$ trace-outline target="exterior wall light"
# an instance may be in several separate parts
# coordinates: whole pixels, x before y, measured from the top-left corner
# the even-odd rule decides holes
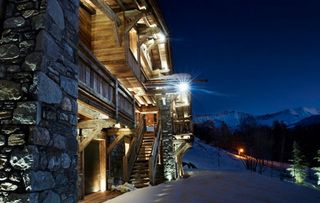
[[[182,82],[178,84],[178,91],[182,93],[187,92],[190,90],[190,86],[189,83],[186,82]]]

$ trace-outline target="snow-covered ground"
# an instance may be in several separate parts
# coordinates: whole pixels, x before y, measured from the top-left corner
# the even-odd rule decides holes
[[[274,203],[302,203],[306,202],[311,203],[320,203],[320,192],[306,187],[296,185],[291,183],[283,182],[277,179],[264,176],[244,170],[242,163],[224,151],[215,149],[196,140],[193,149],[187,152],[184,158],[185,162],[194,164],[199,169],[187,171],[191,175],[189,178],[162,184],[155,186],[136,190],[122,195],[114,199],[108,201],[108,203],[122,203],[126,202],[133,203],[154,203],[159,202],[168,203],[172,202],[195,203]]]

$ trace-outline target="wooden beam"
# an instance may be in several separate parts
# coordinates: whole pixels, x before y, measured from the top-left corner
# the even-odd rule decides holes
[[[82,140],[79,144],[79,151],[82,152],[92,140],[93,139],[101,132],[102,128],[100,126],[95,129],[93,131],[88,137],[84,138],[84,140]]]
[[[105,120],[98,119],[94,120],[90,120],[84,121],[78,123],[78,128],[83,129],[88,129],[103,128],[107,128],[114,127],[112,126],[116,123],[114,121],[107,119],[109,120]]]
[[[119,17],[117,15],[110,7],[105,1],[101,0],[91,0],[92,3],[96,6],[101,9],[101,11],[105,13],[116,25],[118,28],[121,24],[121,21]]]
[[[126,9],[126,8],[123,3],[122,0],[116,0],[116,1],[122,10],[125,11]]]
[[[126,27],[125,31],[126,33],[130,31],[133,26],[145,15],[144,13],[141,13],[137,14],[134,18]]]
[[[78,128],[81,129],[93,129],[93,131],[89,136],[84,138],[79,144],[79,152],[82,152],[92,140],[100,134],[102,129],[105,128],[109,128],[113,126],[114,124],[114,122],[105,120],[86,120],[88,121],[83,121],[78,123]]]
[[[117,136],[115,140],[110,144],[107,150],[107,154],[110,154],[115,146],[121,142],[122,140],[123,139],[127,136],[129,135],[122,134],[122,135]]]
[[[107,134],[110,135],[118,135],[116,136],[122,135],[130,136],[135,133],[134,132],[134,131],[128,128],[110,128],[112,129],[108,129]]]
[[[114,22],[113,24],[113,33],[114,33],[117,46],[120,47],[122,42],[121,39],[119,32],[118,27]]]

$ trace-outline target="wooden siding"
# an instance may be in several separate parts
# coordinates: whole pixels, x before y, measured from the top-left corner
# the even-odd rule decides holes
[[[117,64],[124,64],[125,60],[125,47],[118,44],[116,38],[116,33],[114,23],[103,13],[98,9],[96,13],[92,18],[92,47],[94,55],[99,59],[102,63],[110,65]],[[123,29],[124,25],[117,29],[122,43],[124,40],[124,33]],[[122,22],[124,21],[124,16],[123,12],[118,15]]]
[[[80,24],[79,31],[79,35],[80,41],[82,41],[90,50],[91,48],[91,15],[87,10],[82,7],[80,7],[79,12]]]

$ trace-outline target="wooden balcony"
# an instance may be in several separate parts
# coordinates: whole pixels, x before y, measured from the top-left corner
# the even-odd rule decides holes
[[[134,125],[134,102],[133,98],[127,90],[119,84],[118,80],[110,73],[107,69],[92,53],[84,44],[80,42],[78,55],[79,57],[79,66],[80,70],[79,79],[79,100],[99,110],[108,115],[112,118],[119,121],[124,124],[130,126]]]

